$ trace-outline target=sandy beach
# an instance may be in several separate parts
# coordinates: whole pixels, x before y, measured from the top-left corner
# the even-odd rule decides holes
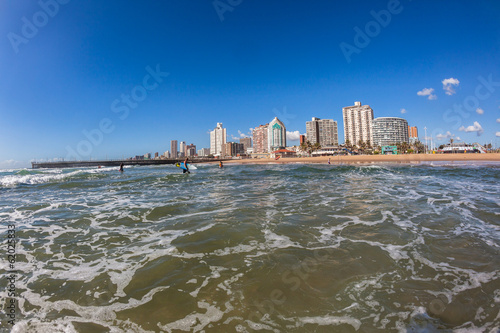
[[[406,163],[460,161],[460,162],[469,161],[500,161],[500,153],[474,154],[465,154],[416,154],[394,155],[363,155],[341,156],[298,157],[292,158],[281,158],[277,160],[268,158],[257,159],[253,158],[247,159],[237,159],[223,162],[226,164],[265,164],[274,163],[278,164],[293,163],[328,163],[329,158],[332,164],[341,163]]]

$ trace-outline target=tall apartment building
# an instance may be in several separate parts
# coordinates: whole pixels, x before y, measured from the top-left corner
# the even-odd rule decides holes
[[[416,126],[408,126],[409,141],[411,142],[415,142],[418,141],[418,130]]]
[[[252,132],[253,140],[253,152],[256,153],[268,153],[268,128],[269,124],[264,124],[266,125],[261,125],[258,127],[254,128]]]
[[[352,145],[358,145],[359,141],[368,142],[373,145],[373,134],[372,129],[373,111],[369,105],[361,105],[361,102],[355,102],[354,106],[343,107],[344,138],[347,143],[348,139]]]
[[[311,142],[312,144],[319,143],[322,147],[327,146],[338,146],[338,129],[337,122],[331,119],[322,119],[313,117],[311,121],[306,122],[306,132],[307,140]]]
[[[241,144],[243,144],[245,153],[247,150],[247,148],[251,148],[252,146],[252,139],[250,137],[246,137],[244,138],[240,138],[239,140]]]
[[[192,144],[188,145],[187,145],[185,149],[185,156],[189,157],[193,157],[196,156],[197,151],[196,150],[196,145]]]
[[[201,157],[210,155],[210,148],[202,148],[198,150],[198,156],[200,156]]]
[[[238,156],[238,154],[241,154],[247,151],[243,149],[244,145],[241,143],[229,142],[223,145],[223,155],[226,156]]]
[[[186,153],[186,143],[185,141],[181,141],[179,145],[179,157],[183,157],[187,156]]]
[[[268,152],[272,152],[277,150],[286,148],[286,129],[284,124],[276,117],[268,124]]]
[[[178,154],[178,141],[176,140],[171,140],[170,145],[170,157],[173,158],[177,158]]]
[[[395,117],[380,117],[373,120],[373,145],[378,146],[395,145],[396,143],[409,142],[408,128],[408,124],[406,120],[401,118]]]
[[[220,156],[222,153],[222,145],[226,143],[226,129],[222,127],[222,123],[217,123],[217,124],[216,128],[212,131],[210,133],[210,153],[215,156]]]

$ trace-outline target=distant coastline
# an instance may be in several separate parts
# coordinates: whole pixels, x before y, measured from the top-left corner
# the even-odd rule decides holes
[[[268,158],[258,159],[246,159],[225,161],[224,164],[267,164],[271,163],[276,164],[299,163],[319,163],[326,164],[329,159],[331,164],[348,163],[410,163],[429,162],[482,161],[500,162],[500,153],[474,154],[465,154],[415,154],[393,155],[358,155],[336,156],[303,157],[285,158],[281,158],[277,160]]]

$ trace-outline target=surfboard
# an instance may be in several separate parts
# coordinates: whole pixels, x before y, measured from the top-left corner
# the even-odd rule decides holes
[[[184,167],[184,163],[176,163],[175,166],[178,167],[179,167],[184,170],[187,170],[185,166]],[[197,168],[197,167],[193,165],[188,163],[188,166],[189,170],[196,170]]]

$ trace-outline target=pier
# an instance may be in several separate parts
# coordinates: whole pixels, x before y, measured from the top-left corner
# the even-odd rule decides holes
[[[161,159],[139,160],[125,159],[127,160],[100,160],[78,161],[68,161],[46,162],[31,162],[32,166],[32,169],[49,168],[68,168],[91,167],[96,167],[103,166],[101,167],[120,166],[122,162],[125,166],[136,165],[159,165],[180,163],[184,162],[185,158],[179,158],[175,159]],[[226,161],[230,159],[203,158],[190,158],[188,162],[192,164],[210,162]]]

